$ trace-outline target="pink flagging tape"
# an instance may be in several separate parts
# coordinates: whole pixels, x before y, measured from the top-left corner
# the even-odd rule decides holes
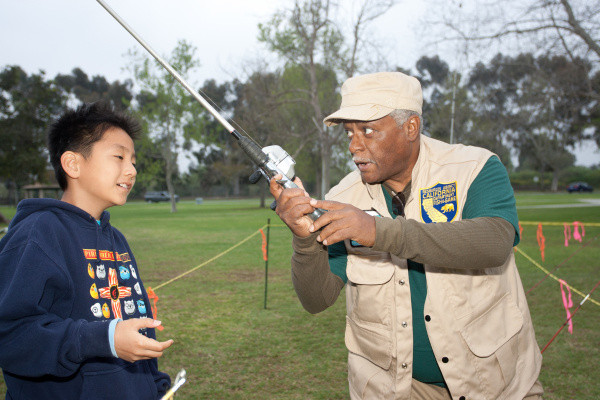
[[[565,247],[568,247],[569,243],[569,239],[571,239],[571,231],[570,224],[565,223],[564,226],[564,233],[565,243]]]
[[[553,336],[543,348],[540,353],[544,353],[544,352],[554,340],[562,330],[569,322],[579,310],[586,301],[586,300],[590,299],[591,294],[593,293],[600,284],[600,281],[598,281],[592,290],[586,295],[573,312],[557,331]]]
[[[568,324],[568,331],[571,335],[573,332],[573,322],[571,316],[570,308],[573,307],[572,297],[570,288],[564,280],[559,279],[561,294],[564,308],[565,308]],[[566,295],[563,286],[566,286],[568,293],[568,298]]]
[[[573,222],[574,228],[573,238],[581,243],[582,241],[582,239],[585,235],[585,230],[584,226],[581,222],[577,221],[575,221]],[[581,226],[581,229],[582,231],[580,235],[579,231],[579,226]]]

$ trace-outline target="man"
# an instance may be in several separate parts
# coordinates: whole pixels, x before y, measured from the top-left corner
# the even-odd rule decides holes
[[[341,109],[324,119],[327,125],[343,124],[349,139],[349,150],[358,169],[348,175],[326,195],[326,201],[312,200],[303,189],[282,189],[273,178],[270,190],[277,200],[277,213],[293,232],[292,280],[299,298],[309,313],[320,312],[334,303],[342,288],[346,287],[347,316],[345,342],[349,351],[348,362],[351,399],[540,399],[543,391],[538,379],[541,357],[512,249],[520,240],[514,195],[505,169],[496,155],[482,148],[447,144],[422,135],[422,91],[417,79],[398,72],[384,72],[351,78],[342,85]],[[328,211],[314,222],[305,216],[319,207]]]

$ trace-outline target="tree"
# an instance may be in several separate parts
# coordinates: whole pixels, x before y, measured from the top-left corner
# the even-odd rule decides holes
[[[443,28],[443,32],[435,36],[452,41],[458,41],[464,44],[466,53],[480,55],[490,49],[501,48],[504,52],[511,51],[516,55],[515,48],[520,52],[527,51],[536,55],[560,56],[586,70],[587,74],[581,74],[580,78],[584,80],[585,91],[581,94],[597,104],[591,112],[597,120],[600,113],[600,91],[598,65],[600,58],[600,7],[598,2],[582,0],[502,0],[492,0],[485,2],[462,1],[433,1],[440,17],[437,21]],[[600,147],[600,122],[596,122],[589,127],[597,143]]]
[[[202,116],[203,110],[193,97],[161,66],[152,59],[134,50],[129,53],[134,62],[131,68],[137,84],[142,88],[140,92],[136,97],[136,111],[143,122],[145,130],[148,136],[147,153],[140,152],[139,158],[148,165],[159,166],[163,164],[164,179],[171,198],[171,212],[176,212],[176,205],[174,194],[173,180],[178,171],[178,156],[182,151],[190,149],[194,139],[199,140],[203,123]],[[185,41],[179,41],[168,61],[186,81],[189,73],[199,66],[199,62],[195,57],[195,48]]]
[[[87,74],[79,68],[74,68],[70,75],[62,74],[57,74],[54,80],[56,85],[75,97],[82,102],[88,103],[101,100],[120,110],[125,110],[128,108],[133,96],[131,92],[132,88],[132,83],[129,79],[121,83],[119,80],[109,83],[104,76],[96,75],[90,80]]]
[[[432,137],[443,141],[483,147],[496,153],[508,168],[511,163],[510,152],[505,139],[503,124],[504,119],[500,107],[496,104],[490,108],[489,99],[482,103],[478,98],[489,93],[486,90],[492,82],[488,81],[478,86],[463,84],[462,75],[457,71],[451,71],[447,63],[437,55],[421,57],[416,63],[416,76],[422,84],[424,95],[423,115],[424,119],[424,131]],[[401,72],[411,74],[411,72],[396,68]]]
[[[11,193],[10,198],[17,200],[17,190],[20,186],[37,181],[44,181],[47,163],[46,136],[46,131],[52,121],[64,110],[65,96],[51,81],[47,80],[43,71],[29,75],[18,66],[7,66],[0,73],[0,177],[8,183],[8,188]]]
[[[551,190],[557,191],[559,177],[565,169],[573,164],[574,158],[567,150],[575,144],[591,137],[586,128],[592,125],[589,111],[592,106],[586,94],[586,83],[587,67],[582,67],[583,59],[572,62],[564,56],[540,56],[536,58],[531,54],[522,54],[515,57],[497,55],[490,63],[489,68],[479,63],[470,75],[469,86],[476,95],[474,103],[478,105],[475,111],[482,119],[487,118],[503,130],[495,132],[497,136],[510,140],[518,148],[521,164],[538,168],[539,172],[550,171],[553,175]]]
[[[205,136],[204,144],[209,146],[205,154],[205,160],[213,160],[210,168],[213,172],[217,181],[223,184],[226,189],[226,195],[239,196],[242,182],[247,182],[247,178],[251,173],[251,162],[239,146],[236,139],[212,116],[207,116],[207,122],[205,126]],[[212,101],[218,104],[223,114],[232,116],[236,121],[235,111],[236,105],[239,103],[243,84],[236,79],[231,82],[226,82],[220,85],[211,79],[204,83],[202,90]],[[243,132],[243,124],[237,129]],[[218,147],[218,152],[215,147]]]
[[[341,30],[331,17],[341,10],[329,0],[296,0],[290,9],[281,10],[274,14],[268,23],[259,25],[259,40],[263,42],[286,63],[286,67],[298,66],[303,72],[297,76],[302,82],[296,89],[296,100],[305,104],[309,110],[305,122],[305,129],[309,129],[309,136],[318,148],[320,163],[320,170],[317,176],[320,189],[318,195],[323,196],[330,188],[330,170],[332,159],[332,150],[342,142],[343,136],[340,129],[328,128],[322,122],[324,117],[336,109],[340,101],[334,96],[342,79],[353,75],[360,67],[356,61],[361,47],[364,43],[363,37],[366,26],[393,5],[395,1],[367,1],[363,3],[353,24],[352,39],[348,42],[344,37]]]
[[[459,40],[487,46],[495,44],[507,45],[506,41],[516,40],[531,46],[530,50],[565,55],[572,59],[577,56],[584,57],[589,54],[594,54],[597,61],[600,57],[600,46],[598,42],[600,35],[600,8],[597,3],[581,0],[552,0],[498,1],[492,0],[486,2],[484,6],[478,3],[465,1],[453,2],[437,2],[435,6],[444,11],[438,14],[442,17],[441,23],[456,34],[447,38],[447,40]]]
[[[234,107],[234,118],[250,136],[263,146],[284,143],[283,148],[290,151],[293,158],[297,157],[299,152],[303,147],[300,133],[293,129],[289,129],[291,116],[290,104],[287,98],[289,90],[284,87],[283,78],[280,72],[266,72],[258,70],[252,73],[244,83],[237,82],[237,100]],[[267,190],[267,185],[259,182],[260,207],[264,207]]]

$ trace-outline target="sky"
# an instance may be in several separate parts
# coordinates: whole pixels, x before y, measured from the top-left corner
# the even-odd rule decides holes
[[[130,59],[125,55],[129,49],[145,50],[95,0],[0,0],[0,67],[17,64],[30,73],[44,71],[50,79],[59,73],[68,74],[74,67],[80,67],[88,76],[101,75],[110,81],[132,78],[126,67]],[[214,79],[220,82],[244,77],[244,67],[269,54],[258,40],[258,24],[266,22],[273,13],[289,4],[289,0],[103,0],[112,8],[161,56],[167,56],[182,38],[196,46],[201,65],[188,83],[197,88],[207,79]],[[369,37],[381,43],[386,50],[389,67],[400,66],[413,69],[417,59],[428,51],[430,56],[439,50],[424,47],[425,42],[418,32],[423,32],[422,22],[428,13],[427,2],[423,0],[404,0],[389,11],[370,28]],[[585,165],[598,164],[600,153],[595,145],[579,146],[576,150],[577,164]],[[453,52],[449,51],[441,58],[451,64],[460,65],[460,61],[453,58]],[[344,11],[351,11],[353,0],[343,0]]]

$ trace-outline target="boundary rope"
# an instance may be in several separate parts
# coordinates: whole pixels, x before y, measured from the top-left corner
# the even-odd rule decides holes
[[[187,271],[186,271],[155,287],[152,289],[155,291],[187,275],[208,264],[230,252],[243,244],[261,232],[261,230],[267,227],[284,227],[287,225],[281,224],[265,224],[248,236],[236,244],[206,261]],[[546,274],[542,281],[549,276],[558,282],[561,280],[551,272],[547,270],[518,247],[514,247],[515,250],[522,255],[534,265]],[[564,223],[554,222],[540,222],[524,221],[520,224],[531,225],[535,225],[540,224],[562,226]],[[587,297],[583,293],[570,285],[566,284],[570,289],[582,297]],[[600,302],[599,302],[589,297],[590,302],[600,306]],[[587,223],[586,226],[600,226],[600,223]],[[539,285],[540,281],[536,286]]]
[[[557,271],[561,266],[572,258],[590,244],[597,239],[600,235],[600,233],[590,240],[586,241],[586,242],[583,246],[579,248],[574,252],[566,259],[564,260],[555,267],[551,272],[553,273]],[[550,274],[546,274],[543,278],[532,287],[526,292],[526,296],[528,294],[545,280],[549,275]]]
[[[537,225],[539,224],[551,226],[562,226],[565,224],[571,224],[574,222],[553,222],[533,221],[518,221],[523,225]],[[584,223],[585,226],[594,227],[600,227],[600,223]]]
[[[171,283],[176,280],[177,280],[186,275],[187,275],[217,259],[233,250],[249,240],[253,237],[260,233],[260,230],[268,226],[267,223],[250,235],[241,241],[224,251],[218,254],[210,259],[191,269],[163,283],[153,288],[154,292],[155,291],[166,285]]]
[[[538,268],[545,272],[549,276],[558,282],[561,280],[553,274],[547,270],[528,255],[518,247],[514,247],[515,250],[522,255]],[[571,289],[571,290],[579,295],[584,298],[587,296],[583,293],[570,285],[566,283],[564,284]],[[588,300],[600,307],[600,302],[597,301],[591,298],[588,299]]]

